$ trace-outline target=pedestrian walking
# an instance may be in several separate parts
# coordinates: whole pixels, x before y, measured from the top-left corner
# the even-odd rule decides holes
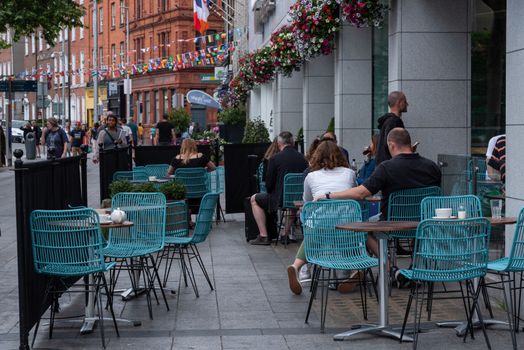
[[[62,158],[66,157],[67,153],[68,136],[64,130],[59,126],[56,118],[50,116],[47,120],[46,128],[43,129],[41,143],[47,145],[47,159],[58,158]]]

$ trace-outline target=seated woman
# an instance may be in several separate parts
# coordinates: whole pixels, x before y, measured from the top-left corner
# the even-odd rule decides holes
[[[173,175],[177,168],[189,168],[202,167],[206,168],[208,172],[214,171],[216,168],[213,162],[210,161],[208,157],[203,154],[198,152],[197,147],[195,140],[191,139],[185,139],[182,143],[179,155],[175,156],[172,160],[170,165],[168,169],[168,176]]]
[[[331,141],[322,141],[318,146],[310,160],[310,173],[305,177],[303,198],[304,202],[312,201],[314,197],[328,193],[350,188],[356,186],[356,175],[354,171],[349,169],[349,165],[347,160],[335,142]],[[304,244],[302,243],[296,255],[294,263],[287,268],[290,288],[293,293],[299,295],[302,291],[302,287],[298,277],[298,271],[303,265],[307,263],[304,248]]]

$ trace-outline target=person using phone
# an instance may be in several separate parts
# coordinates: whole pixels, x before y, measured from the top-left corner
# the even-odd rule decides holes
[[[126,133],[120,128],[118,128],[118,117],[113,114],[107,116],[106,122],[106,126],[100,131],[95,146],[95,150],[93,160],[94,164],[98,162],[99,154],[100,149],[107,150],[128,146],[127,145]]]

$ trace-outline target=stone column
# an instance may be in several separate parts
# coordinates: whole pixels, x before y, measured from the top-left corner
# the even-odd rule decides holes
[[[524,186],[522,186],[522,174],[524,170],[524,141],[522,137],[524,134],[524,119],[522,115],[524,108],[524,100],[521,95],[524,90],[524,23],[522,19],[524,15],[524,2],[517,0],[507,0],[506,73],[506,154],[507,158],[506,169],[506,216],[518,216],[519,211],[524,207]],[[509,253],[513,239],[514,232],[513,227],[508,226],[506,233],[506,253]]]
[[[305,64],[303,68],[304,73],[303,90],[303,119],[304,137],[306,146],[318,135],[324,132],[328,126],[329,122],[334,115],[334,55],[321,56]]]
[[[435,160],[438,154],[470,154],[470,142],[470,21],[469,0],[392,0],[389,21],[389,91],[401,90],[406,94],[409,105],[408,112],[402,116],[405,126],[411,133],[413,142],[420,141],[418,149],[423,156]]]
[[[295,136],[300,128],[302,127],[303,113],[303,84],[304,80],[303,75],[303,71],[297,71],[290,77],[278,76],[275,81],[275,88],[273,96],[276,102],[274,112],[274,132],[276,136],[283,131],[289,131]]]
[[[335,130],[337,135],[338,143],[348,150],[350,159],[362,160],[362,150],[370,141],[372,122],[372,30],[368,28],[356,28],[345,24],[339,34],[337,48],[335,55],[335,81],[334,100]]]

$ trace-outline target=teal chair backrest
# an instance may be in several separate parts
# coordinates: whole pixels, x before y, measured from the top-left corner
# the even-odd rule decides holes
[[[284,176],[283,197],[283,208],[296,208],[294,201],[303,201],[304,183],[304,177],[303,173],[289,173]]]
[[[426,187],[401,190],[390,194],[388,201],[388,221],[420,221],[421,217],[420,204],[425,197],[432,196],[441,196],[441,191],[440,187],[435,186]],[[392,232],[390,236],[398,238],[413,238],[415,235],[415,231],[399,231],[397,232]]]
[[[175,237],[183,237],[188,235],[188,220],[187,203],[183,199],[178,201],[168,201],[166,204],[166,236]]]
[[[423,199],[420,206],[421,208],[421,219],[432,219],[435,215],[435,209],[440,208],[452,208],[452,215],[456,217],[460,206],[463,206],[466,212],[466,218],[475,217],[483,217],[481,203],[478,197],[473,195],[464,195],[462,196],[448,196],[428,197]]]
[[[265,193],[266,192],[265,179],[263,178],[264,164],[265,163],[261,162],[258,167],[257,170],[257,176],[259,188],[259,192],[261,193]]]
[[[167,173],[169,166],[169,164],[151,164],[145,166],[145,170],[149,177],[150,176],[155,176],[158,178],[163,178],[167,177]]]
[[[200,167],[198,168],[182,168],[176,169],[175,174],[175,179],[180,182],[186,186],[186,196],[188,199],[193,198],[201,198],[207,193],[211,191],[210,187],[210,179],[207,170],[204,168]]]
[[[206,193],[202,199],[199,210],[196,220],[194,231],[193,231],[191,243],[200,243],[205,241],[211,229],[213,221],[213,217],[216,207],[219,196],[219,193]]]
[[[361,211],[359,203],[353,200],[321,200],[323,201],[308,202],[304,204],[301,214],[301,218],[304,236],[304,245],[307,261],[313,263],[319,263],[327,261],[333,262],[342,259],[346,259],[350,257],[368,256],[366,248],[367,233],[363,232],[354,232],[338,230],[334,227],[337,225],[362,221]]]
[[[223,193],[224,191],[224,167],[219,165],[216,169],[208,174],[209,175],[211,187],[211,191],[217,193]]]
[[[471,218],[463,220],[424,220],[418,225],[413,256],[413,279],[440,282],[462,281],[484,276],[487,268],[490,228],[490,222],[485,218]]]
[[[123,180],[127,180],[132,181],[130,180],[141,181],[148,181],[148,174],[143,170],[134,170],[130,171],[118,171],[113,174],[113,181]]]
[[[509,261],[507,271],[524,271],[524,207],[520,212],[518,218],[513,239],[513,241],[509,257]]]
[[[99,216],[93,209],[87,208],[66,210],[36,210],[31,213],[30,222],[34,266],[37,273],[62,276],[79,276],[101,271],[106,269],[105,259],[102,250],[104,243],[99,224]]]
[[[165,237],[166,207],[166,199],[163,193],[130,193],[122,192],[115,195],[112,199],[112,208],[115,209],[119,208],[127,213],[127,220],[133,222],[133,226],[126,228],[110,230],[109,239],[109,245],[126,245],[135,256],[149,253],[163,249]]]

